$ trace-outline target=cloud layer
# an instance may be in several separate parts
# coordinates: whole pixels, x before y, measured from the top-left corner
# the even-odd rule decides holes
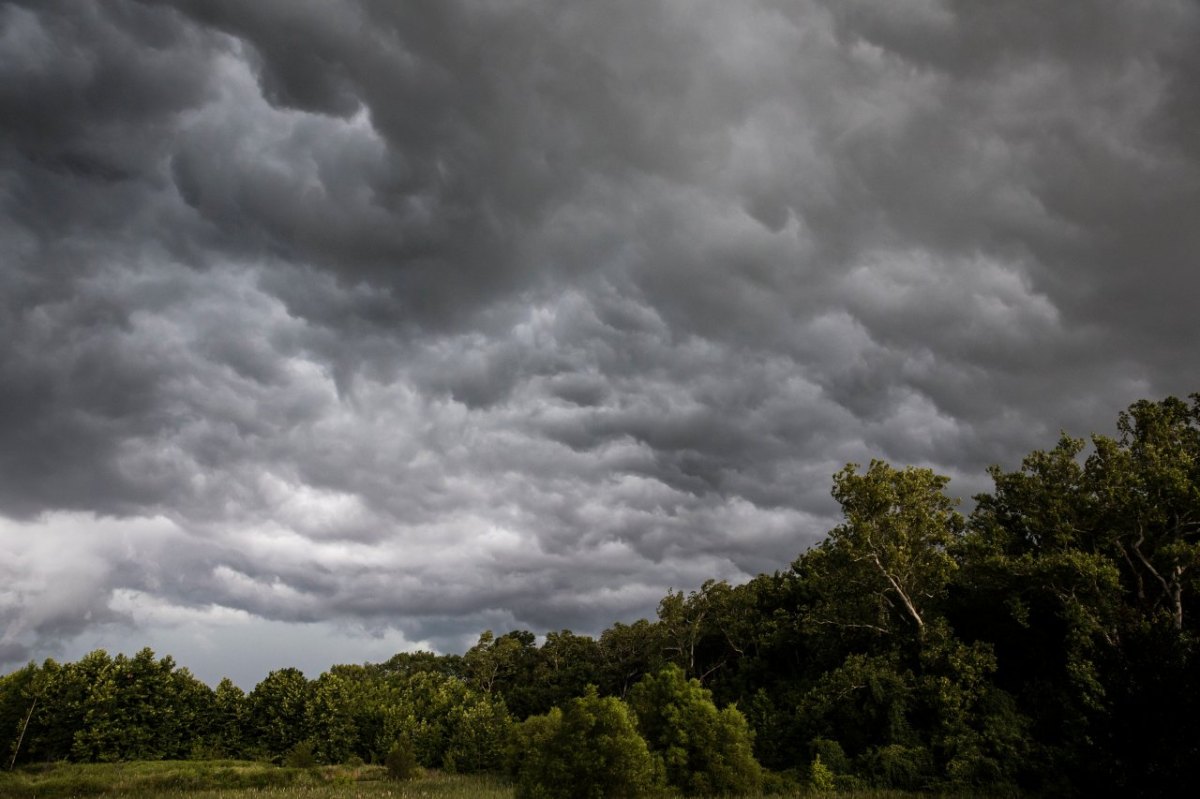
[[[596,4],[545,2],[75,2],[0,3],[0,519],[0,659],[10,664],[92,643],[121,648],[163,641],[187,664],[188,641],[271,639],[340,641],[330,662],[375,657],[382,646],[460,647],[485,626],[590,630],[650,612],[665,590],[780,567],[834,523],[828,478],[842,463],[878,457],[940,469],[963,497],[984,488],[983,467],[1051,443],[1059,430],[1102,432],[1132,399],[1194,392],[1200,368],[1194,321],[1200,246],[1200,11],[1192,4],[900,3],[663,0]],[[253,683],[263,658],[226,668]]]

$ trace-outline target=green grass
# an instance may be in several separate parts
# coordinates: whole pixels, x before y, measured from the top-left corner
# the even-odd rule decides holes
[[[418,799],[440,797],[480,797],[484,799],[511,799],[512,792],[505,782],[492,778],[431,773],[416,781],[401,783],[386,779],[386,770],[379,766],[333,766],[310,769],[285,768],[251,761],[147,761],[105,764],[74,764],[60,763],[26,767],[12,772],[0,772],[0,797],[7,799],[69,799],[73,797],[120,797],[127,799],[353,799],[360,797],[392,797],[396,799]]]
[[[386,770],[380,766],[330,766],[307,770],[246,761],[146,761],[105,764],[72,764],[60,763],[21,768],[13,772],[0,772],[0,796],[4,799],[66,799],[90,797],[132,799],[376,799],[512,799],[513,789],[503,780],[493,777],[438,774],[434,771],[408,783],[386,779]],[[862,790],[836,793],[807,792],[799,795],[809,799],[920,799],[932,795],[882,790]]]

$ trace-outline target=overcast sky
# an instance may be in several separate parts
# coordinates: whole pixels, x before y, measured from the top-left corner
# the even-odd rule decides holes
[[[1078,3],[803,0],[254,0],[31,0],[0,5],[0,671],[32,659],[155,648],[213,682],[226,674],[249,688],[272,668],[381,660],[411,647],[462,652],[484,628],[588,631],[650,615],[665,591],[782,568],[837,522],[829,478],[842,464],[875,458],[936,468],[964,498],[988,487],[984,468],[1053,444],[1059,431],[1112,433],[1116,414],[1134,400],[1200,391],[1200,6],[1194,0]]]

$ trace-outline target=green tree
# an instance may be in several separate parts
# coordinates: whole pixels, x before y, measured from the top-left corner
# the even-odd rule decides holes
[[[1103,509],[1100,533],[1111,543],[1126,566],[1138,604],[1147,612],[1165,611],[1177,631],[1184,630],[1186,598],[1195,590],[1197,568],[1200,564],[1200,393],[1189,404],[1174,397],[1159,402],[1139,401],[1118,417],[1119,438],[1093,437],[1094,450],[1085,467],[1089,485]]]
[[[38,672],[35,691],[38,703],[29,725],[28,755],[30,759],[70,759],[85,762],[188,757],[194,744],[208,733],[208,711],[212,703],[212,691],[185,669],[177,669],[169,656],[158,659],[148,647],[130,658],[120,653],[114,658],[99,649],[70,664],[60,665],[49,659]]]
[[[602,677],[600,646],[596,640],[588,636],[577,635],[565,629],[560,631],[548,633],[543,644],[538,650],[534,674],[534,684],[538,689],[534,695],[533,712],[544,713],[554,706],[561,705],[573,697],[583,693],[587,685],[599,683]]]
[[[482,691],[496,694],[503,698],[508,709],[516,718],[525,718],[539,708],[541,687],[537,682],[538,649],[535,644],[536,636],[527,630],[514,630],[497,637],[489,630],[481,634],[478,643],[464,655],[463,662],[466,673],[473,686]]]
[[[754,588],[745,586],[733,587],[726,582],[709,579],[698,590],[685,594],[681,591],[669,592],[658,605],[658,631],[664,653],[690,676],[694,676],[707,684],[710,677],[720,678],[736,671],[739,662],[756,641],[754,595]]]
[[[167,758],[184,758],[196,755],[197,749],[209,735],[212,726],[211,713],[214,707],[215,693],[207,684],[197,678],[185,666],[174,670],[170,675],[171,691],[168,703],[173,709],[165,714],[166,724],[163,735],[163,756]]]
[[[1084,441],[1064,436],[1052,450],[1031,452],[1014,473],[990,468],[995,490],[979,496],[961,549],[962,572],[956,577],[958,606],[953,614],[955,625],[970,636],[992,641],[1003,667],[1006,688],[1026,694],[1027,704],[1040,706],[1040,718],[1059,717],[1055,723],[1067,725],[1065,737],[1086,739],[1086,717],[1104,705],[1104,691],[1098,679],[1098,664],[1117,648],[1124,611],[1120,565],[1111,553],[1104,552],[1098,532],[1104,510],[1080,461]]]
[[[923,745],[927,745],[940,780],[954,784],[978,787],[1013,786],[1025,771],[1030,753],[1028,737],[1030,720],[1017,709],[1011,696],[993,683],[998,661],[990,644],[980,641],[968,644],[954,637],[946,626],[939,624],[928,636],[920,654],[919,676],[915,684],[915,719],[925,720],[921,734]],[[897,787],[914,788],[920,774],[914,769],[911,780],[889,782]]]
[[[40,667],[34,690],[39,699],[27,729],[22,758],[27,761],[39,761],[63,760],[69,757],[75,730],[82,725],[83,701],[87,689],[72,664],[60,664],[52,659],[46,659]]]
[[[872,655],[853,653],[846,655],[841,665],[823,673],[811,684],[799,703],[798,712],[802,719],[802,737],[811,744],[815,741],[835,741],[851,759],[877,748],[892,746],[916,747],[920,744],[919,734],[912,724],[918,678],[911,668],[907,667],[898,651]],[[827,765],[837,768],[833,760],[827,757]]]
[[[603,632],[599,642],[603,693],[625,697],[630,689],[646,674],[655,672],[664,664],[662,630],[660,625],[641,619],[632,624],[615,623]]]
[[[848,465],[834,477],[833,495],[842,507],[844,519],[823,545],[837,563],[834,578],[839,587],[836,603],[826,606],[826,621],[892,633],[905,623],[922,636],[929,621],[928,612],[941,601],[957,565],[949,552],[963,532],[964,518],[953,509],[957,502],[943,494],[949,479],[922,468],[896,469],[876,459],[862,475],[855,464]]]
[[[214,691],[207,727],[211,754],[217,757],[225,757],[236,758],[244,756],[246,748],[246,730],[249,713],[249,707],[245,692],[228,678],[223,678]]]
[[[298,743],[308,738],[307,710],[313,687],[299,670],[291,667],[270,672],[252,691],[248,698],[248,726],[253,744],[262,750],[264,754],[278,762]]]
[[[39,668],[32,662],[24,667],[0,678],[0,759],[0,767],[6,767],[21,761],[26,737],[39,694]]]
[[[361,700],[359,688],[365,684],[348,679],[332,670],[322,674],[312,683],[310,697],[305,709],[306,726],[313,740],[313,755],[320,761],[326,763],[343,763],[353,754],[360,754],[360,736],[356,717],[361,714],[360,708]]]
[[[705,635],[710,606],[707,597],[707,588],[711,581],[698,591],[685,595],[684,591],[671,591],[660,601],[657,611],[661,639],[664,651],[673,662],[683,669],[687,676],[698,676],[697,652]]]
[[[511,720],[501,698],[478,691],[460,680],[431,673],[418,673],[403,682],[395,711],[395,723],[388,726],[394,740],[407,735],[422,766],[466,773],[499,769],[502,765],[504,749],[510,734]]]
[[[463,695],[461,701],[447,710],[447,719],[449,730],[442,764],[447,770],[459,773],[471,773],[497,771],[502,768],[505,748],[512,733],[513,723],[502,700],[472,691]]]
[[[645,796],[659,785],[655,764],[624,703],[613,697],[600,698],[593,687],[584,696],[571,700],[564,711],[555,708],[545,715],[531,717],[517,728],[512,757],[516,799],[632,799]]]
[[[1014,473],[991,469],[995,490],[978,498],[962,554],[953,624],[965,634],[993,642],[998,664],[997,681],[1033,719],[1036,779],[1060,778],[1081,789],[1159,792],[1182,775],[1200,747],[1200,716],[1189,687],[1196,684],[1194,629],[1188,607],[1194,607],[1200,544],[1200,397],[1193,395],[1190,403],[1172,397],[1159,402],[1139,401],[1118,417],[1117,438],[1093,435],[1091,454],[1084,458],[1085,441],[1063,436],[1054,450],[1031,453]],[[1135,784],[1127,779],[1134,772],[1143,775]]]
[[[462,657],[458,655],[440,655],[427,651],[399,652],[384,663],[368,667],[370,670],[385,673],[407,675],[424,672],[433,672],[445,676],[462,677],[464,670]]]
[[[757,793],[761,783],[761,770],[753,755],[753,736],[744,717],[732,706],[719,710],[713,702],[711,693],[695,679],[689,680],[678,666],[671,665],[654,675],[647,676],[630,692],[629,702],[635,713],[639,729],[652,751],[663,758],[667,783],[690,795]]]
[[[117,680],[114,671],[115,662],[104,650],[95,650],[64,669],[65,682],[73,694],[70,709],[79,721],[74,725],[69,756],[73,760],[86,762],[97,761],[114,761],[119,759],[122,734],[113,717],[117,702]]]
[[[113,659],[108,682],[100,684],[113,691],[107,705],[97,703],[97,716],[89,722],[87,734],[103,729],[114,737],[110,742],[89,741],[96,759],[156,759],[185,757],[190,753],[192,737],[204,734],[199,722],[212,699],[212,691],[185,669],[177,669],[174,660],[169,656],[158,659],[150,648],[143,648],[131,658],[120,655]]]

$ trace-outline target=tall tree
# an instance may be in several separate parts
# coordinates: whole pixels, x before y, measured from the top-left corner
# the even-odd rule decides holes
[[[1168,613],[1176,630],[1184,630],[1186,600],[1195,589],[1197,568],[1200,564],[1200,394],[1193,395],[1191,404],[1172,396],[1160,402],[1138,401],[1118,418],[1118,439],[1094,436],[1095,451],[1085,464],[1090,485],[1103,509],[1101,533],[1113,544],[1127,568],[1138,602],[1149,612],[1162,610]]]
[[[228,678],[223,678],[214,690],[213,701],[208,713],[208,733],[210,750],[215,757],[244,757],[246,746],[246,738],[249,709],[245,692]]]
[[[7,675],[0,676],[0,759],[0,765],[11,767],[18,761],[38,699],[38,687],[39,668],[32,662],[24,667]]]
[[[525,718],[541,706],[540,694],[541,688],[535,682],[538,654],[535,634],[526,630],[515,630],[496,637],[490,629],[480,635],[477,643],[464,656],[463,661],[467,677],[475,687],[487,693],[495,693],[502,696],[509,710],[518,718]]]
[[[572,697],[581,695],[589,684],[599,684],[602,678],[601,667],[601,651],[599,643],[589,636],[578,635],[565,629],[560,631],[548,633],[538,652],[534,677],[535,683],[538,687],[534,712],[544,713],[554,706],[561,706]]]
[[[312,697],[312,685],[298,669],[289,667],[270,672],[252,691],[248,698],[249,715],[248,726],[255,744],[262,749],[264,754],[278,761],[297,744],[309,737],[307,709]]]
[[[602,685],[605,693],[624,698],[631,687],[646,674],[657,671],[664,664],[662,632],[661,625],[641,619],[631,624],[615,623],[602,633],[599,644],[602,662]]]
[[[819,611],[826,622],[890,633],[905,625],[923,636],[931,609],[941,601],[957,565],[949,552],[964,530],[964,518],[954,509],[957,502],[943,493],[949,479],[922,468],[897,469],[877,459],[860,475],[855,464],[848,465],[834,477],[833,497],[842,505],[844,520],[822,545],[832,561],[834,580],[832,599]]]

